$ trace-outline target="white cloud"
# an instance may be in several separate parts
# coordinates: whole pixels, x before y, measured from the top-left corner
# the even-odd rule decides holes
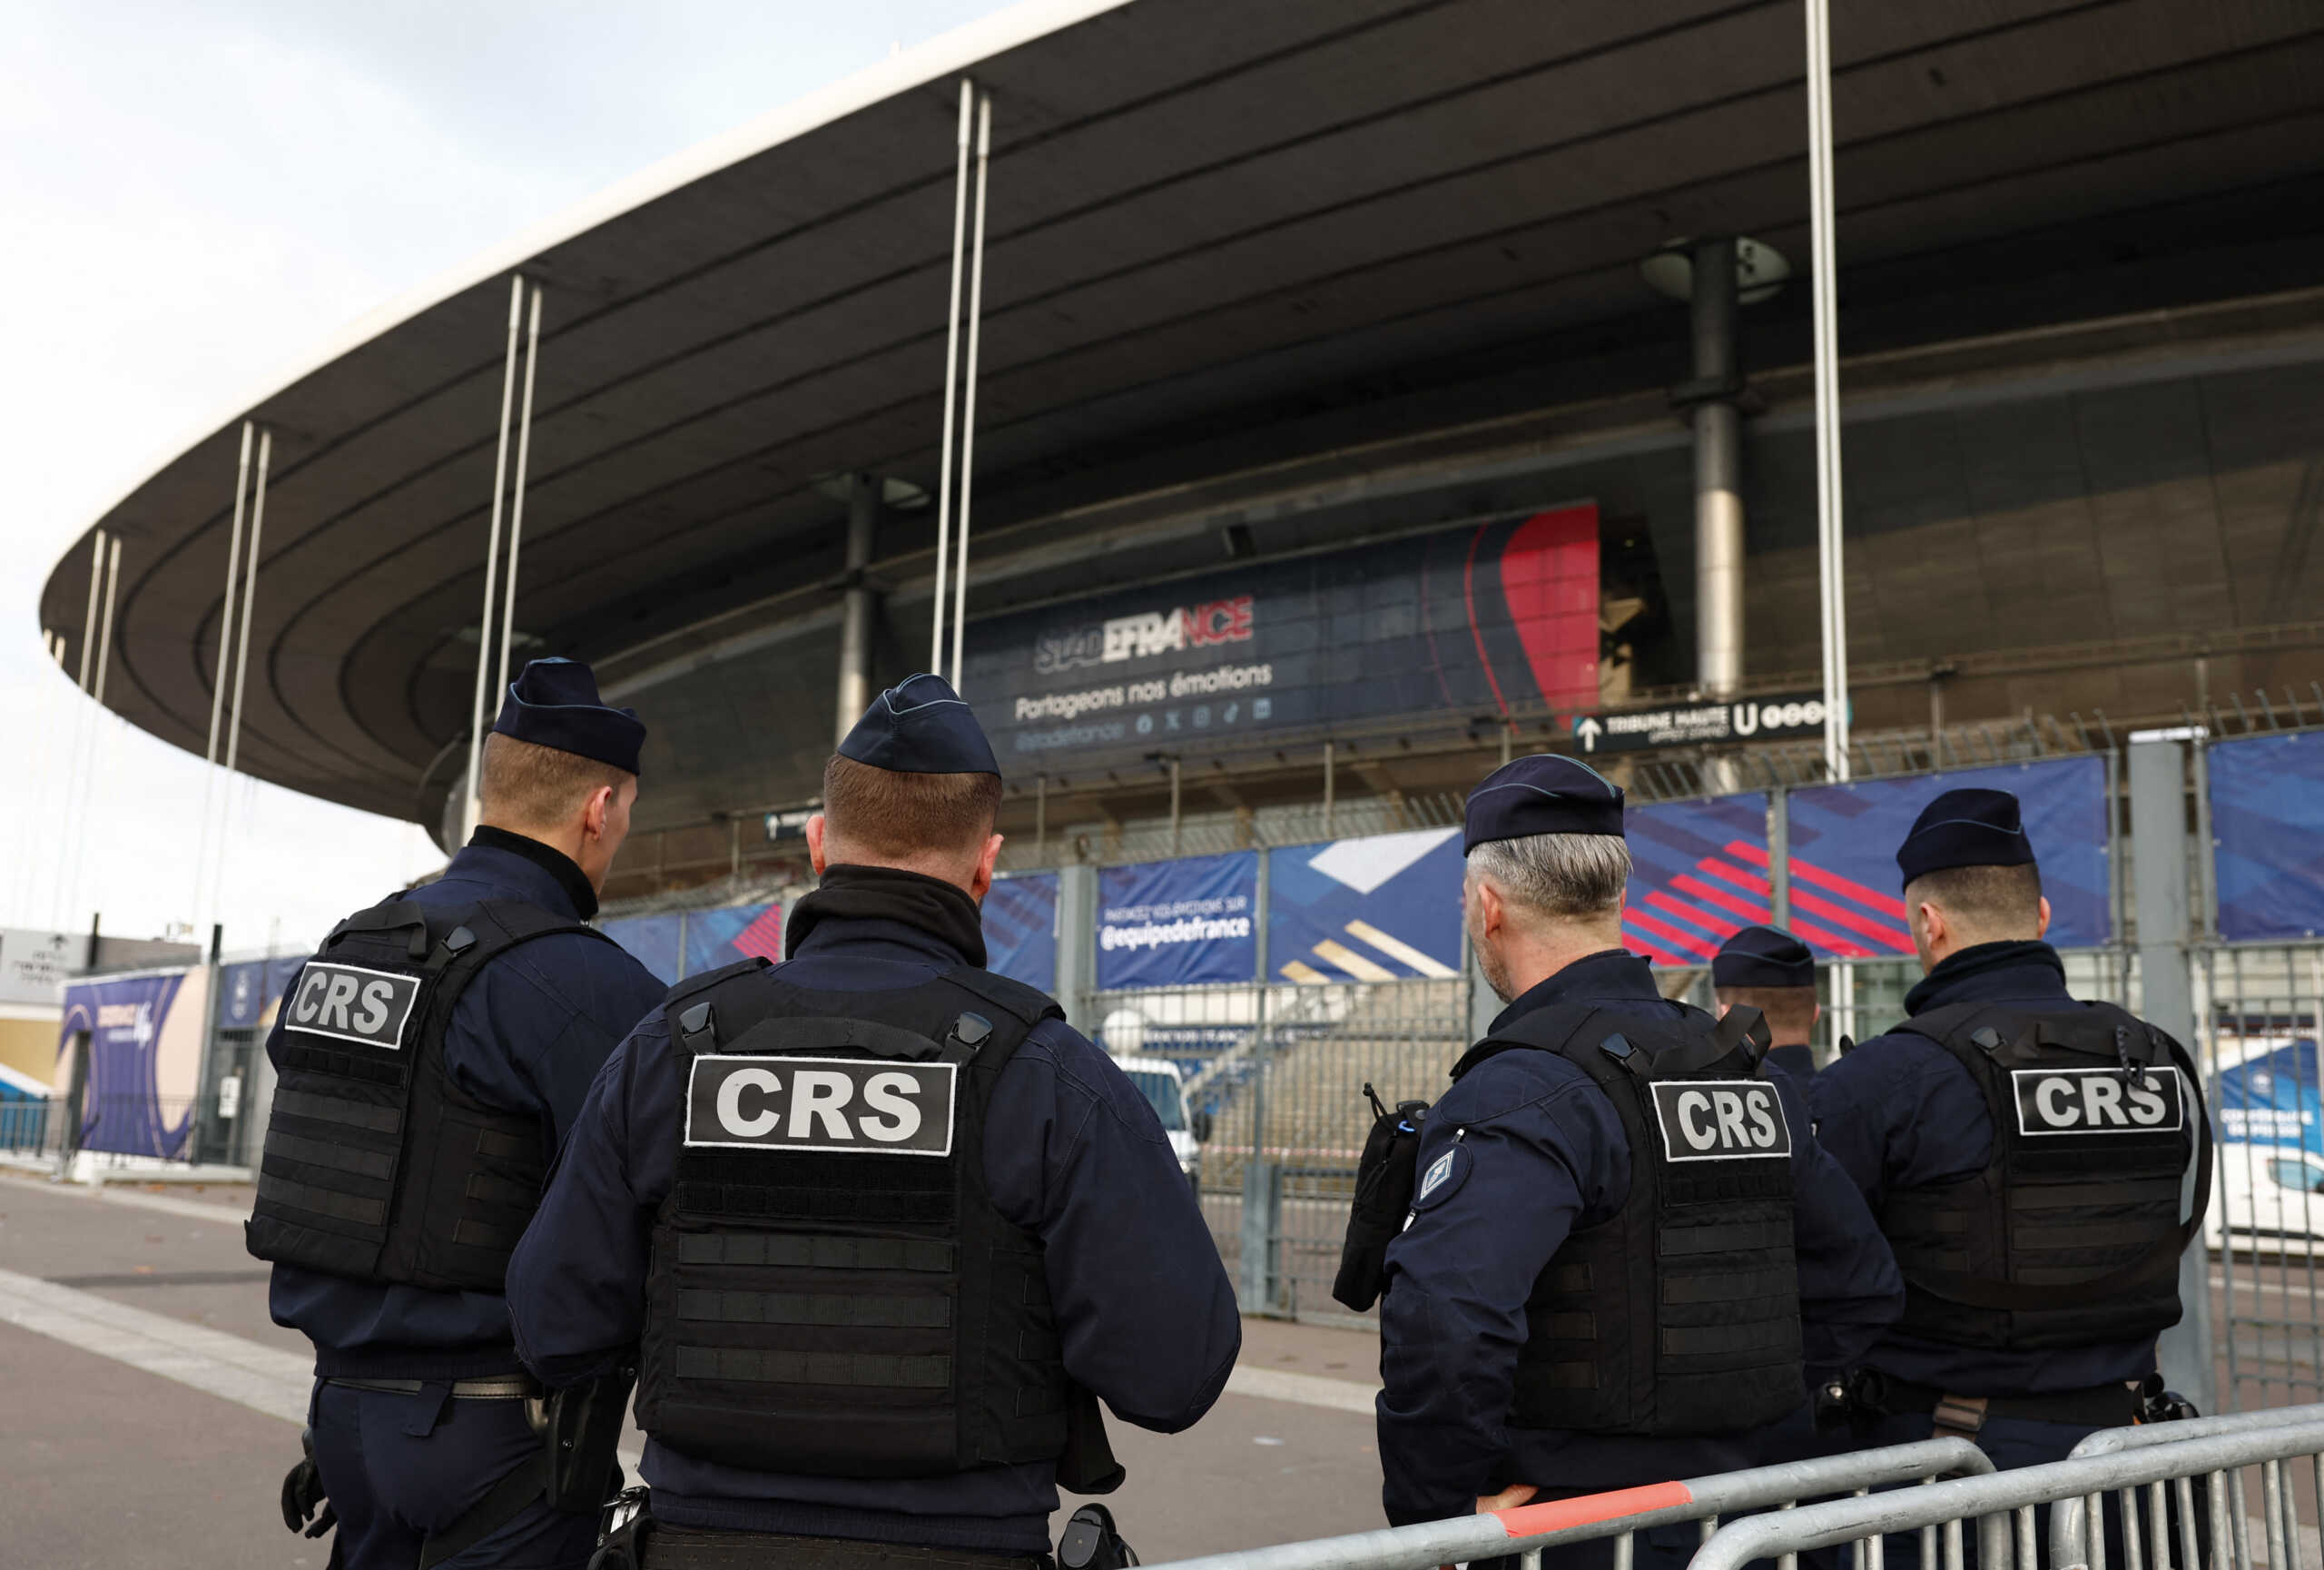
[[[995,7],[984,0],[896,0],[834,8],[817,0],[549,4],[545,0],[407,0],[395,5],[290,0],[17,0],[0,42],[0,209],[9,214],[0,270],[0,735],[13,739],[0,783],[7,857],[0,871],[0,923],[81,928],[98,909],[108,931],[144,936],[192,917],[202,761],[107,718],[86,743],[103,765],[74,816],[61,785],[78,701],[41,667],[35,597],[59,554],[89,521],[211,420],[346,321],[645,163]],[[235,789],[235,868],[223,891],[230,947],[302,942],[437,859],[418,828],[245,782]],[[85,834],[77,884],[70,871],[75,824]]]

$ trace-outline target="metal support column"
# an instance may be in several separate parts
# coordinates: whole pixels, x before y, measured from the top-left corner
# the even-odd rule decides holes
[[[238,764],[240,734],[242,719],[253,606],[262,544],[263,514],[271,460],[271,430],[261,428],[259,436],[257,467],[253,483],[251,528],[236,637],[235,673],[227,719],[227,736],[223,766],[228,790],[221,806],[221,819],[213,841],[216,846],[216,873],[209,881],[210,909],[203,916],[209,924],[218,924],[223,903],[223,893],[230,859],[228,834],[231,819],[231,781]]]
[[[1740,489],[1740,380],[1736,339],[1738,300],[1735,239],[1724,235],[1698,241],[1693,248],[1690,313],[1693,386],[1702,392],[1692,409],[1697,564],[1698,681],[1706,698],[1732,697],[1742,686],[1744,655],[1744,513]]]
[[[1324,749],[1323,831],[1325,838],[1334,837],[1335,795],[1335,742],[1326,741]]]
[[[218,747],[228,671],[231,635],[233,627],[244,513],[253,448],[253,423],[246,420],[242,425],[230,536],[230,548],[222,596],[205,762],[204,789],[198,834],[193,895],[189,913],[191,920],[198,922],[203,910],[212,812],[217,776]]]
[[[859,471],[850,477],[848,518],[844,558],[844,595],[840,644],[834,741],[842,740],[870,705],[872,591],[866,577],[872,556],[881,499],[881,480],[874,475]]]
[[[1181,788],[1181,759],[1174,754],[1168,760],[1170,785],[1170,841],[1172,856],[1180,854],[1182,842]]]
[[[2193,923],[2188,875],[2186,744],[2180,740],[2134,740],[2128,748],[2133,881],[2144,1019],[2199,1052],[2191,974]],[[2185,1315],[2179,1325],[2162,1332],[2158,1344],[2159,1365],[2168,1383],[2206,1412],[2217,1411],[2208,1249],[2201,1232],[2181,1257],[2180,1294]],[[2191,1202],[2192,1173],[2182,1189],[2182,1205]],[[2188,1087],[2191,1098],[2202,1098],[2205,1087]]]
[[[90,741],[86,749],[88,765],[81,791],[82,816],[70,843],[72,873],[67,904],[76,907],[83,885],[95,796],[105,778],[115,729],[104,706],[112,633],[115,619],[122,542],[117,533],[109,538],[106,554],[105,583],[98,636],[98,650],[92,695]]]
[[[487,572],[478,628],[478,661],[469,742],[461,837],[464,841],[473,831],[478,815],[480,754],[486,720],[486,696],[492,663],[491,631],[496,603],[498,549],[505,494],[509,428],[514,410],[516,372],[525,280],[512,276],[504,366],[503,395],[487,548]]]
[[[507,688],[514,633],[513,620],[518,581],[518,568],[529,453],[529,437],[534,400],[543,292],[537,283],[531,288],[522,404],[518,423],[517,456],[513,491],[497,682],[492,695],[496,709]],[[480,781],[476,795],[480,804]]]
[[[1098,868],[1076,863],[1059,868],[1057,924],[1056,999],[1066,1011],[1069,1023],[1086,1035],[1096,1035],[1100,1022],[1090,999],[1096,988],[1096,929],[1098,912]]]
[[[1046,795],[1047,774],[1037,775],[1036,790],[1036,815],[1035,859],[1037,864],[1045,858],[1046,836]]]
[[[1826,761],[1827,777],[1839,781],[1848,777],[1849,723],[1842,486],[1837,380],[1837,314],[1828,0],[1805,0],[1811,251],[1809,263],[1813,313],[1815,408]]]
[[[71,866],[70,847],[74,841],[74,825],[79,815],[85,736],[91,722],[87,704],[75,704],[55,841],[58,852],[50,925],[61,928],[67,915]],[[85,695],[89,689],[95,647],[108,536],[103,528],[94,530],[84,631],[75,681],[77,690]]]
[[[953,482],[953,443],[957,406],[959,336],[967,218],[971,120],[975,89],[970,78],[961,81],[957,143],[955,220],[944,376],[944,397],[938,498],[938,518],[929,671],[940,674],[943,671],[944,627]]]
[[[987,204],[987,186],[991,126],[991,95],[980,91],[978,106],[975,213],[970,254],[971,262],[967,351],[961,424],[961,458],[959,481],[958,558],[954,579],[950,680],[957,692],[961,686],[966,598],[968,583],[974,439],[978,386]]]

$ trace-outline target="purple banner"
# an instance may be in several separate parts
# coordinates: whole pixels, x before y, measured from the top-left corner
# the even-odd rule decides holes
[[[75,984],[66,990],[59,1045],[59,1091],[70,1085],[68,1052],[85,1036],[88,1066],[83,1094],[82,1149],[173,1159],[184,1156],[204,1031],[200,1002],[207,974],[198,971],[137,975]]]

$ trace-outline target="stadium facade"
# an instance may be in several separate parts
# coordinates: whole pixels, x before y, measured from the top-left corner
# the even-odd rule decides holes
[[[1813,765],[1806,734],[1819,659],[1801,25],[1795,3],[1033,0],[927,44],[648,172],[369,321],[190,443],[90,526],[123,542],[107,706],[176,746],[208,746],[245,420],[271,444],[239,761],[269,780],[443,829],[466,765],[500,449],[512,272],[538,289],[513,655],[573,654],[650,719],[649,789],[618,887],[631,893],[789,854],[781,812],[811,799],[844,697],[930,663],[963,77],[991,96],[962,684],[1002,748],[1019,859],[1100,854],[1140,824],[1209,813],[1228,825],[1324,802],[1387,824],[1416,821],[1512,746],[1574,748],[1697,785]],[[1851,706],[1865,757],[2006,754],[2194,716],[2260,692],[2324,706],[2324,15],[2304,0],[1947,0],[1840,10],[1833,40]],[[94,539],[57,562],[39,609],[78,660]],[[1750,736],[1686,728],[1708,698],[1748,705]],[[1713,296],[1744,236],[1731,328]],[[1707,492],[1741,499],[1724,537]]]

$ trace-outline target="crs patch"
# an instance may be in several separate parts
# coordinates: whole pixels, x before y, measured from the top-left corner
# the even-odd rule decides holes
[[[794,1151],[889,1153],[945,1157],[951,1151],[958,1065],[873,1060],[706,1054],[694,1058],[689,1082],[684,1142],[687,1146]]]
[[[303,1032],[392,1051],[403,1048],[404,1035],[419,994],[419,977],[317,960],[306,963],[297,987],[283,1008],[289,1026]]]
[[[2185,1088],[2176,1067],[2165,1066],[2129,1074],[2117,1068],[2013,1070],[2019,1133],[2028,1136],[2154,1133],[2177,1131],[2185,1126]]]
[[[1781,1099],[1771,1082],[1757,1080],[1658,1081],[1650,1086],[1668,1160],[1674,1162],[1789,1157],[1793,1140]]]

